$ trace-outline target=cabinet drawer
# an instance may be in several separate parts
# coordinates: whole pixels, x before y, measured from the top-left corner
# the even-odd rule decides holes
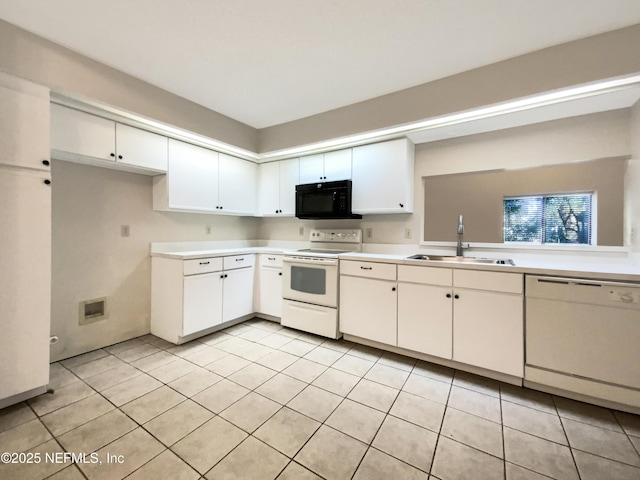
[[[370,262],[348,261],[340,261],[340,273],[346,275],[359,276],[369,278],[388,280],[396,280],[396,264],[389,264]]]
[[[466,288],[518,294],[523,294],[523,275],[516,273],[486,272],[471,270],[454,270],[453,275],[454,287]]]
[[[251,254],[247,254],[245,255],[239,255],[233,256],[223,257],[223,266],[224,270],[228,270],[253,266],[255,262],[255,255]]]
[[[452,286],[453,282],[453,270],[448,268],[441,268],[416,266],[398,265],[398,281],[425,284],[445,286]]]
[[[260,254],[260,266],[277,267],[279,268],[282,267],[282,262],[283,256],[274,254]]]
[[[222,258],[218,257],[214,258],[207,258],[188,260],[183,261],[183,272],[185,276],[204,273],[213,272],[222,270]]]

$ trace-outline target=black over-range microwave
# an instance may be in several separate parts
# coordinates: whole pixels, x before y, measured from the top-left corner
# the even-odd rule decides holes
[[[296,217],[303,219],[347,219],[362,218],[362,216],[357,214],[352,213],[352,180],[342,180],[338,181],[297,185],[296,188]]]

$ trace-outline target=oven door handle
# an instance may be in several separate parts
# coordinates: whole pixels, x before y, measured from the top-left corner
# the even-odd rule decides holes
[[[323,258],[317,258],[315,259],[299,257],[287,257],[283,257],[283,262],[295,264],[311,264],[320,267],[326,266],[337,265],[339,259]]]

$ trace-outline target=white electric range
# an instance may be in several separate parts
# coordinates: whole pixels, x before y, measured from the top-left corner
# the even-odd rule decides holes
[[[362,231],[358,229],[313,229],[310,234],[310,248],[286,253],[283,259],[283,304],[281,325],[336,339],[342,336],[339,330],[338,300],[339,284],[338,255],[342,253],[362,251]]]

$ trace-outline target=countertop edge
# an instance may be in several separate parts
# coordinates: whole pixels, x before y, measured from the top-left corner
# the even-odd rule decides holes
[[[364,261],[436,268],[446,268],[523,274],[582,278],[640,283],[640,268],[638,273],[624,271],[605,265],[593,265],[580,270],[569,266],[563,267],[523,265],[499,265],[477,264],[416,260],[407,259],[405,255],[391,254],[359,253],[345,253],[338,256],[340,260]],[[244,254],[284,254],[292,251],[292,249],[272,247],[241,247],[239,248],[216,249],[196,251],[162,252],[152,252],[150,257],[158,257],[179,260],[185,260],[220,257]]]
[[[582,278],[601,280],[623,281],[636,283],[640,283],[640,270],[636,273],[625,271],[620,271],[605,265],[600,265],[578,270],[569,266],[558,268],[549,266],[515,265],[502,265],[478,264],[417,260],[408,259],[402,255],[398,255],[363,253],[348,253],[339,255],[340,260],[367,261],[379,263],[394,263],[400,265],[406,265],[428,267],[473,270],[548,276],[556,276]]]

